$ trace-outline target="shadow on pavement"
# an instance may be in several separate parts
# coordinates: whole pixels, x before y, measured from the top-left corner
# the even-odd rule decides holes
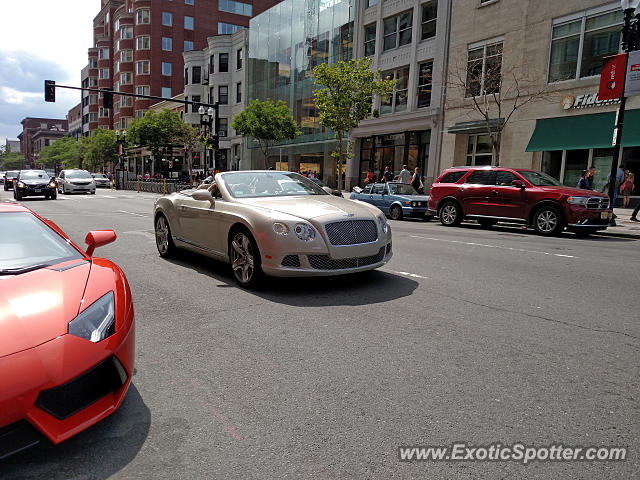
[[[102,421],[59,445],[54,445],[45,440],[36,446],[6,459],[0,463],[0,476],[3,480],[27,478],[67,479],[78,478],[105,479],[120,471],[135,458],[146,440],[151,425],[151,414],[134,384],[132,383],[123,402],[118,410]]]
[[[262,282],[252,290],[243,290],[254,295],[278,303],[294,306],[355,306],[382,303],[411,295],[420,284],[406,277],[378,270],[331,277],[263,277]],[[188,251],[179,251],[175,258],[167,259],[170,263],[191,269],[223,283],[217,287],[228,288],[240,288],[233,278],[229,265]]]

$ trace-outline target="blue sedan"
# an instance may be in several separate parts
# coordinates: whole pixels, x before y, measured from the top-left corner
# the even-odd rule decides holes
[[[386,183],[381,183],[369,184],[359,192],[355,191],[351,193],[350,199],[363,201],[371,204],[379,208],[388,216],[392,219],[397,220],[403,217],[418,217],[427,220],[431,219],[427,209],[428,196],[419,194],[411,185],[402,183],[390,182]]]

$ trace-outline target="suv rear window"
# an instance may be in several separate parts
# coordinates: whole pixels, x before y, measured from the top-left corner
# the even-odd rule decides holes
[[[465,181],[466,184],[489,185],[495,185],[496,173],[495,171],[487,170],[479,170],[473,172]]]
[[[443,176],[441,180],[437,183],[455,183],[463,177],[467,172],[467,170],[460,170],[462,171],[458,171],[450,172]]]

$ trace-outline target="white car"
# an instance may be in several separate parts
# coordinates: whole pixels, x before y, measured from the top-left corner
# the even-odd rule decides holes
[[[97,187],[110,188],[111,186],[111,182],[107,176],[103,173],[92,173],[91,175],[95,181]]]
[[[275,171],[237,171],[220,173],[215,176],[217,188],[213,196],[207,189],[185,190],[162,197],[155,202],[154,221],[157,248],[162,257],[169,256],[179,247],[203,254],[230,264],[236,281],[243,287],[254,286],[262,273],[273,276],[331,276],[375,269],[387,263],[392,256],[391,229],[383,213],[374,206],[333,196],[310,180],[296,173]]]
[[[57,181],[58,192],[65,194],[70,193],[87,192],[94,195],[96,191],[96,182],[88,171],[79,169],[65,169],[60,172]]]

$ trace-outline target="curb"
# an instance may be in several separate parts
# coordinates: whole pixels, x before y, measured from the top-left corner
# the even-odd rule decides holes
[[[602,231],[604,232],[599,232],[594,234],[594,235],[599,236],[607,236],[621,238],[636,239],[640,239],[640,233],[637,234],[633,233],[616,232],[612,232]]]

